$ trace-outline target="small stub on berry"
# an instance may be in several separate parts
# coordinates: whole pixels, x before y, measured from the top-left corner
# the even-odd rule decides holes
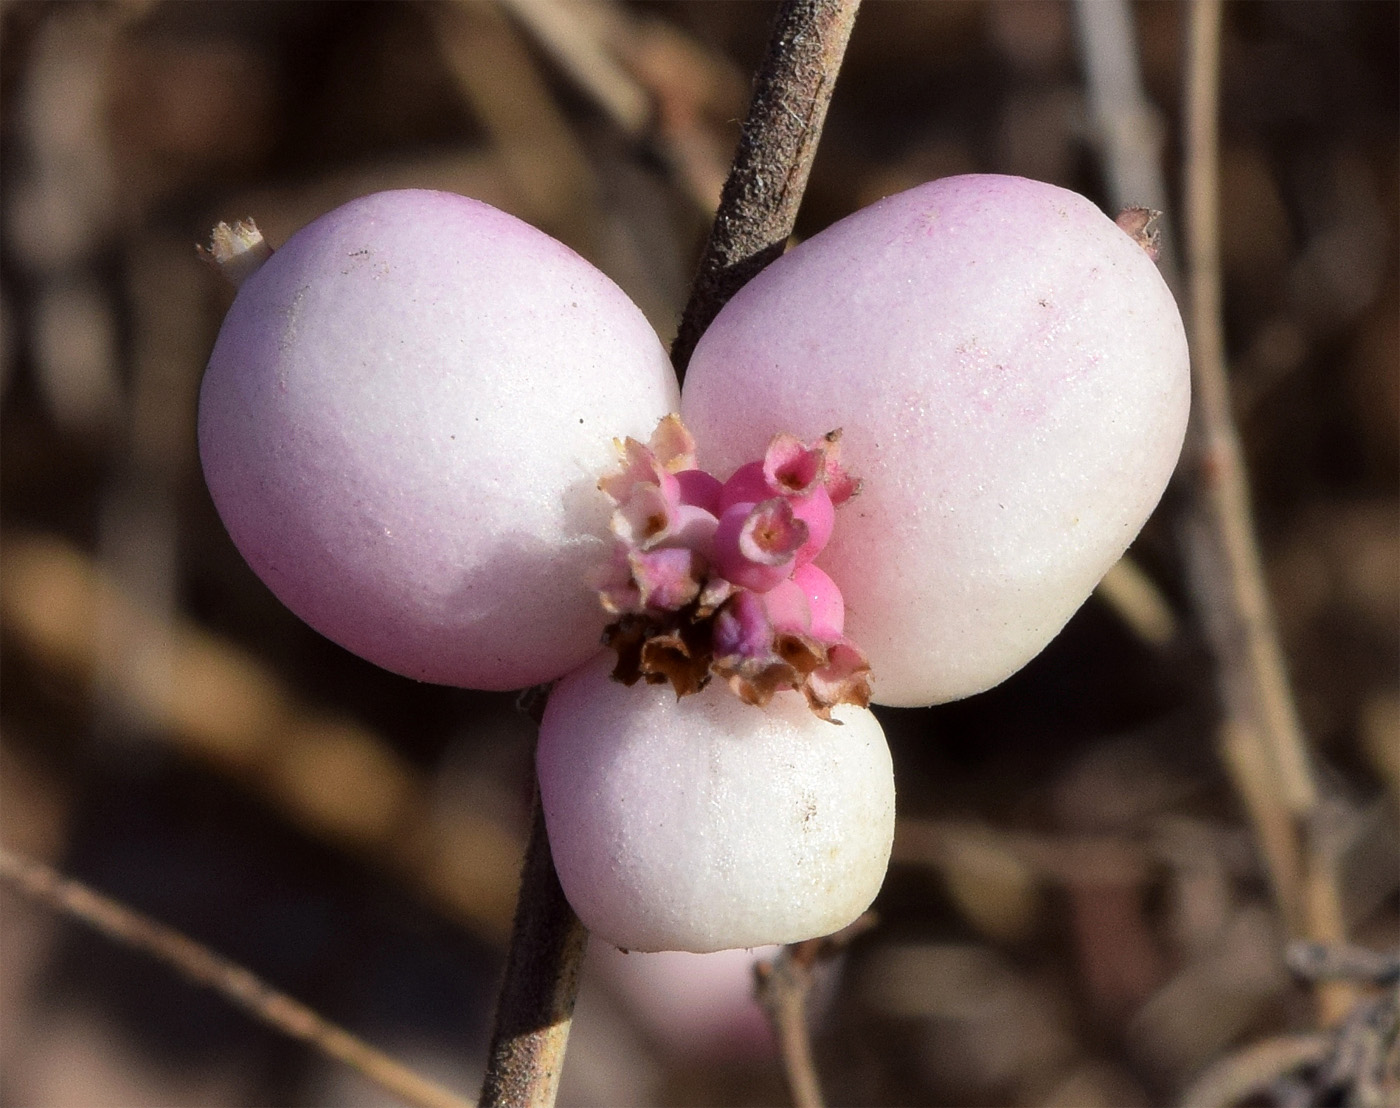
[[[196,246],[200,256],[219,271],[221,275],[237,288],[269,258],[273,252],[252,218],[236,221],[232,226],[222,221],[212,230],[208,246]]]
[[[1115,223],[1131,237],[1155,263],[1159,259],[1161,236],[1159,221],[1163,212],[1140,206],[1130,206],[1123,209],[1115,219]]]
[[[838,430],[807,444],[787,433],[774,436],[762,458],[747,463],[724,482],[696,467],[694,440],[676,415],[665,417],[646,446],[632,439],[617,443],[621,468],[599,481],[599,488],[616,504],[610,527],[616,539],[608,562],[597,567],[590,581],[613,620],[603,639],[619,655],[613,676],[624,683],[670,684],[679,698],[699,691],[717,676],[744,702],[761,706],[782,690],[802,691],[814,713],[828,721],[836,704],[869,705],[870,669],[863,653],[844,636],[844,604],[836,584],[812,562],[831,536],[835,509],[858,492],[859,484],[840,464]]]

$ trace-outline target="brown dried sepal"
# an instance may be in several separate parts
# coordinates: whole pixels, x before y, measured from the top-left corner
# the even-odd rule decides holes
[[[839,724],[830,713],[839,703],[868,707],[870,699],[870,668],[861,651],[845,643],[827,645],[807,635],[784,632],[774,635],[772,653],[762,658],[733,655],[715,658],[711,645],[713,609],[704,610],[698,602],[678,613],[626,615],[607,627],[603,642],[619,655],[612,676],[629,687],[641,681],[651,684],[669,683],[679,698],[701,691],[716,676],[724,680],[733,693],[750,705],[765,707],[779,691],[800,691],[817,717]]]
[[[1158,223],[1163,212],[1141,206],[1130,206],[1123,209],[1115,219],[1115,223],[1130,236],[1149,257],[1154,263],[1159,259],[1161,242],[1161,231]]]
[[[202,259],[219,271],[221,275],[237,288],[274,253],[251,217],[231,224],[220,222],[212,231],[208,246],[197,245],[196,250]]]
[[[699,604],[692,604],[678,612],[626,615],[606,627],[603,639],[604,645],[616,651],[618,658],[612,677],[629,687],[643,680],[650,684],[670,683],[678,698],[698,692],[710,682],[712,657],[709,615],[698,615]]]
[[[837,644],[828,650],[825,664],[807,676],[802,688],[812,711],[821,718],[832,722],[831,709],[839,704],[851,704],[864,708],[869,706],[871,694],[871,673],[870,666],[861,652],[848,644]]]

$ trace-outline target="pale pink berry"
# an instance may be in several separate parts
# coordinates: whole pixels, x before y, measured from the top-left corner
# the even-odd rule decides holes
[[[679,401],[673,369],[647,319],[610,280],[568,248],[511,216],[467,197],[406,190],[361,197],[302,228],[243,281],[213,349],[200,396],[199,448],[210,492],[230,535],[255,571],[289,608],[330,639],[387,669],[421,680],[504,690],[555,679],[593,654],[607,617],[585,584],[589,567],[606,559],[608,503],[592,486],[610,462],[610,437],[648,433]]]
[[[847,629],[871,659],[877,702],[924,705],[969,695],[1002,681],[1043,648],[1131,541],[1162,493],[1180,450],[1189,400],[1188,358],[1183,328],[1172,295],[1141,245],[1083,197],[1050,185],[1006,176],[944,178],[878,202],[809,239],[769,266],[732,298],[702,338],[687,370],[681,412],[701,447],[701,465],[727,473],[760,455],[781,431],[803,437],[842,427],[841,451],[865,481],[863,493],[847,505],[820,562],[839,585],[848,604]]]
[[[762,711],[739,701],[718,682],[679,701],[670,688],[641,683],[629,688],[610,679],[608,659],[602,657],[564,678],[551,694],[540,731],[537,759],[540,793],[556,870],[569,901],[596,939],[632,950],[711,950],[795,941],[829,933],[848,924],[868,906],[882,883],[894,830],[894,788],[890,757],[876,718],[866,709],[843,704],[832,712],[842,727],[816,719],[800,696],[780,691]]]

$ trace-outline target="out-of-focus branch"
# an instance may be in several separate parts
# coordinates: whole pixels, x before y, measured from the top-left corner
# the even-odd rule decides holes
[[[1168,197],[1161,161],[1163,130],[1159,112],[1147,97],[1142,84],[1132,10],[1127,0],[1077,0],[1074,6],[1075,22],[1085,75],[1091,123],[1104,166],[1111,201],[1117,210],[1136,205],[1159,211],[1168,210]],[[1170,235],[1164,235],[1158,266],[1173,289],[1177,283],[1175,256]]]
[[[793,229],[841,62],[860,0],[786,0],[778,14],[767,55],[760,69],[737,152],[671,353],[676,370],[681,376],[702,333],[734,293],[782,253]]]
[[[355,1069],[358,1073],[407,1103],[428,1108],[471,1108],[471,1102],[424,1078],[293,999],[272,988],[249,971],[186,936],[39,863],[0,847],[0,880],[34,900],[90,926],[116,942],[146,952],[199,985],[205,986],[258,1020]]]
[[[806,1010],[806,1000],[814,981],[814,972],[817,966],[841,953],[855,938],[875,925],[876,917],[868,911],[845,928],[832,935],[785,946],[773,960],[757,964],[754,969],[758,998],[775,1033],[794,1108],[822,1108],[824,1101],[813,1057]]]
[[[575,83],[589,95],[625,133],[635,137],[645,130],[651,115],[651,106],[647,95],[626,72],[604,45],[603,23],[622,16],[597,6],[549,0],[498,0],[502,5],[524,25]]]
[[[1194,395],[1188,462],[1197,497],[1190,521],[1189,554],[1200,608],[1217,655],[1227,711],[1265,747],[1282,802],[1300,828],[1316,809],[1317,795],[1306,745],[1296,713],[1272,617],[1255,540],[1242,452],[1231,411],[1221,310],[1218,187],[1218,97],[1221,8],[1219,0],[1197,0],[1192,6],[1186,113],[1186,255],[1188,264]],[[1302,924],[1300,892],[1290,891],[1283,905],[1295,929]]]
[[[1321,1063],[1327,1056],[1331,1043],[1326,1035],[1316,1033],[1281,1037],[1261,1042],[1229,1056],[1213,1065],[1196,1079],[1183,1095],[1181,1101],[1184,1108],[1231,1108],[1250,1097],[1265,1093],[1286,1075]]]
[[[163,621],[140,603],[88,556],[56,537],[26,533],[11,527],[0,545],[0,624],[11,650],[35,662],[51,679],[88,687],[97,668],[107,627],[120,627],[132,642],[168,641],[163,657],[124,669],[123,703],[140,717],[145,732],[237,781],[305,833],[347,849],[430,898],[445,913],[491,943],[503,943],[508,930],[522,846],[512,828],[463,804],[430,803],[431,782],[376,734],[352,719],[325,713],[300,700],[275,672],[237,646],[185,620]]]
[[[1183,469],[1192,482],[1193,502],[1184,523],[1193,597],[1215,655],[1225,716],[1221,726],[1221,753],[1248,812],[1268,868],[1281,913],[1290,931],[1330,943],[1344,938],[1335,869],[1316,824],[1317,793],[1263,579],[1241,449],[1231,407],[1222,320],[1219,247],[1218,136],[1221,6],[1218,0],[1195,0],[1191,7],[1185,113],[1185,310],[1190,326],[1194,399]],[[1160,128],[1141,86],[1131,9],[1123,0],[1079,0],[1075,10],[1092,114],[1114,203],[1165,207],[1166,186],[1160,167]],[[1324,985],[1324,1018],[1335,1021],[1351,1002],[1343,986]],[[1164,235],[1163,274],[1176,285],[1169,237]]]
[[[1186,458],[1194,499],[1186,519],[1187,554],[1197,606],[1216,657],[1224,708],[1227,761],[1257,828],[1283,918],[1292,933],[1329,944],[1346,939],[1335,862],[1321,823],[1317,785],[1294,702],[1262,572],[1242,452],[1231,408],[1222,314],[1219,209],[1219,85],[1222,8],[1220,0],[1193,0],[1190,13],[1185,112],[1185,232],[1194,398]],[[1317,985],[1323,1023],[1338,1022],[1357,999],[1353,987],[1334,981]]]
[[[586,257],[596,257],[601,219],[598,180],[577,136],[559,108],[524,39],[502,10],[493,4],[457,2],[426,6],[445,62],[469,106],[483,124],[532,220],[570,243]]]
[[[668,21],[639,14],[615,0],[498,0],[531,34],[536,42],[625,135],[650,142],[678,184],[708,221],[718,205],[729,162],[731,145],[721,121],[732,120],[743,108],[748,84],[721,57]]]

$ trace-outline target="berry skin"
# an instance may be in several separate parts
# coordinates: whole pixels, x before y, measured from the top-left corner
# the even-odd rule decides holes
[[[233,540],[255,571],[288,607],[329,638],[386,669],[422,680],[485,689],[517,688],[557,677],[595,654],[606,617],[586,582],[589,567],[607,559],[610,504],[595,483],[613,461],[612,436],[645,435],[678,403],[675,379],[664,350],[641,313],[611,281],[563,245],[515,218],[474,200],[437,191],[379,193],[351,202],[303,228],[244,281],[220,333],[201,389],[199,449],[211,494]]]
[[[1002,681],[1047,645],[1131,541],[1157,502],[1179,455],[1189,401],[1188,354],[1179,312],[1153,261],[1135,240],[1084,198],[1055,186],[1013,177],[969,176],[941,179],[885,199],[824,230],[766,268],[727,304],[698,344],[688,368],[681,409],[704,468],[721,477],[752,461],[779,431],[805,438],[842,428],[842,461],[863,479],[863,491],[843,508],[828,546],[815,560],[839,586],[846,608],[846,632],[869,658],[876,703],[913,706],[965,697]]]
[[[894,828],[894,785],[889,751],[878,723],[868,710],[842,704],[833,710],[842,727],[815,717],[799,694],[781,691],[763,710],[741,702],[718,682],[680,701],[666,685],[623,686],[609,678],[609,659],[600,658],[567,677],[553,690],[542,722],[537,757],[540,791],[555,865],[569,902],[596,937],[626,949],[707,951],[794,941],[832,932],[852,921],[875,898],[888,862]]]

